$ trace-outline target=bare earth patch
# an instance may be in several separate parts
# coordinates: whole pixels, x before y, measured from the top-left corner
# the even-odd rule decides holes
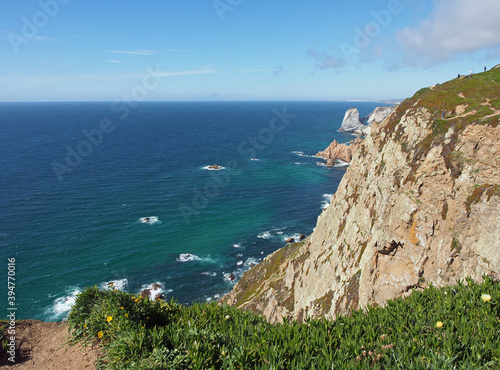
[[[78,369],[95,369],[95,363],[101,355],[101,351],[99,347],[95,346],[83,347],[79,345],[71,346],[65,344],[69,338],[67,323],[45,322],[34,320],[23,320],[16,323],[16,363],[4,360],[0,360],[0,366],[5,366],[15,369],[45,369],[49,370]]]

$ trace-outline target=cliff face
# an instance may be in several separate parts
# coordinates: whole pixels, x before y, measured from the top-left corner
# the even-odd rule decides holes
[[[272,322],[281,321],[282,317],[302,319],[306,317],[334,317],[339,313],[347,313],[356,308],[384,304],[387,299],[410,293],[414,289],[422,289],[430,282],[439,287],[468,276],[479,280],[483,274],[500,276],[500,109],[500,68],[467,79],[455,80],[432,88],[419,90],[413,97],[402,102],[381,125],[376,124],[357,151],[330,204],[319,217],[313,234],[303,241],[278,250],[245,274],[230,293],[223,298],[223,302],[263,314]]]

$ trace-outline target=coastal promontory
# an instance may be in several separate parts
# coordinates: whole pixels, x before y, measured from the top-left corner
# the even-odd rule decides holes
[[[277,251],[246,273],[230,293],[223,298],[223,302],[264,315],[270,322],[280,322],[283,317],[300,320],[321,317],[332,318],[359,308],[384,305],[388,299],[408,295],[431,284],[438,287],[449,285],[468,277],[478,281],[485,275],[500,279],[500,103],[500,67],[465,79],[456,79],[428,88],[423,88],[397,106],[388,119],[372,125],[372,132],[360,144],[330,204],[319,217],[314,232],[302,242],[291,244]]]

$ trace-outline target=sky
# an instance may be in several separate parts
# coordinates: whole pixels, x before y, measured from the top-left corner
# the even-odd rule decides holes
[[[305,0],[117,0],[32,0],[4,1],[0,1],[0,101],[47,101],[184,100],[222,101],[235,100],[315,100],[319,101],[404,99],[423,87],[455,78],[459,73],[479,72],[500,63],[500,0],[359,0],[355,1]]]

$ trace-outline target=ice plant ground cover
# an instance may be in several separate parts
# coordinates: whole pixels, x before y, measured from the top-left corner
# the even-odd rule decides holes
[[[137,369],[300,369],[363,368],[385,369],[390,368],[421,369],[434,368],[498,368],[500,364],[500,284],[485,276],[481,284],[470,280],[443,288],[429,287],[422,291],[415,291],[408,297],[388,301],[385,307],[371,307],[353,312],[350,316],[340,316],[335,320],[307,320],[303,323],[285,322],[273,326],[257,315],[241,310],[212,303],[197,303],[187,306],[159,300],[151,302],[120,291],[102,290],[96,287],[87,288],[79,295],[68,319],[73,343],[99,344],[103,347],[105,356],[99,366],[108,369],[132,368]]]

